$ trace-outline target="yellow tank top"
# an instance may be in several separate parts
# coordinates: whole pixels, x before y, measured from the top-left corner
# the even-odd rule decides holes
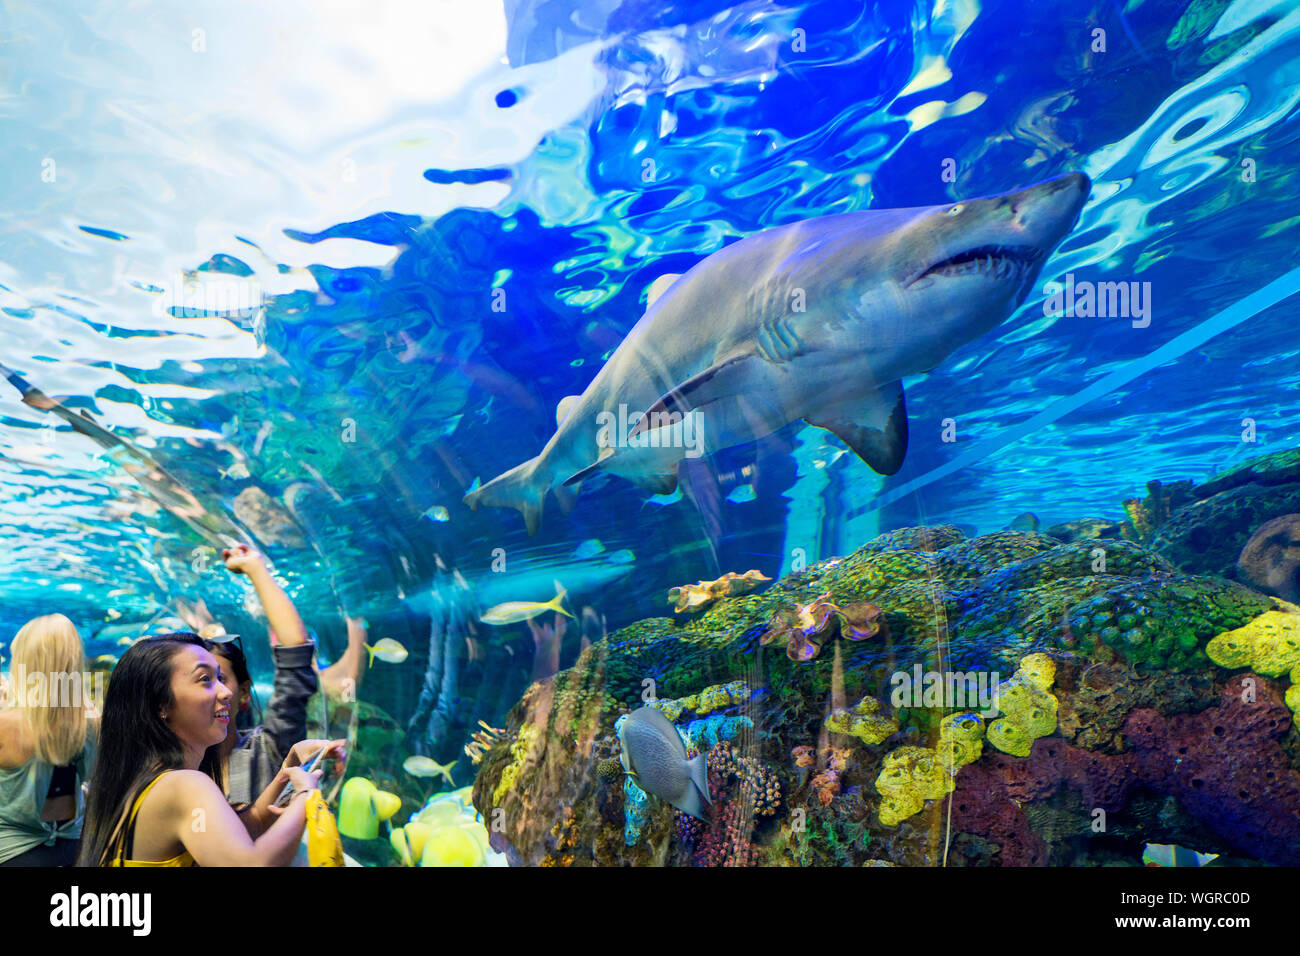
[[[115,867],[181,867],[198,866],[188,850],[172,858],[162,861],[139,861],[126,859],[127,847],[131,843],[136,817],[148,793],[164,774],[159,774],[139,794],[132,807],[125,834],[113,859],[108,865]]]

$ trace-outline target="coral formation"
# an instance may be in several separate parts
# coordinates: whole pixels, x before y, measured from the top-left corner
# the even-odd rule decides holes
[[[1244,546],[1237,560],[1236,571],[1238,579],[1264,592],[1292,602],[1300,600],[1300,514],[1287,514],[1268,521],[1256,529]]]
[[[865,744],[879,744],[899,730],[898,720],[879,714],[880,702],[870,697],[865,697],[853,707],[833,711],[828,715],[825,726],[829,732],[857,737]]]
[[[997,707],[1002,715],[988,726],[986,735],[990,744],[1007,754],[1023,757],[1028,756],[1034,740],[1054,733],[1057,723],[1058,700],[1049,692],[1055,677],[1055,664],[1046,654],[1027,655],[1011,679],[1001,682],[997,689]]]
[[[746,594],[755,589],[758,585],[771,579],[757,570],[752,569],[743,573],[729,572],[712,581],[702,580],[694,584],[671,588],[668,594],[668,601],[678,613],[702,610],[724,597]]]
[[[1242,627],[1216,635],[1206,646],[1206,653],[1213,662],[1225,668],[1251,667],[1257,673],[1271,677],[1277,677],[1300,665],[1300,614],[1272,610],[1265,612]]]
[[[981,756],[982,721],[976,713],[963,713],[948,716],[940,724],[939,740],[935,748],[904,746],[887,754],[874,785],[881,796],[879,811],[880,822],[886,826],[894,826],[921,811],[926,800],[939,800],[956,789],[955,777],[958,771]]]
[[[760,640],[764,645],[776,642],[784,645],[791,660],[806,662],[817,657],[823,644],[838,634],[848,640],[857,641],[875,636],[881,632],[881,610],[873,604],[866,602],[838,606],[830,600],[830,592],[826,592],[811,603],[799,605],[792,609],[781,609],[774,614]]]

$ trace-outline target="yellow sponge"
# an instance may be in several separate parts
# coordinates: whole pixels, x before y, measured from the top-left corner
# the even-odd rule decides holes
[[[1207,643],[1206,652],[1212,661],[1225,668],[1251,667],[1262,676],[1276,677],[1300,665],[1300,614],[1272,610],[1263,613],[1242,627],[1219,634]]]
[[[1058,701],[1049,691],[1055,676],[1055,663],[1044,654],[1026,655],[1013,678],[998,684],[996,706],[1002,716],[989,726],[987,736],[990,743],[999,750],[1014,756],[1028,756],[1034,739],[1050,735],[1057,727]]]

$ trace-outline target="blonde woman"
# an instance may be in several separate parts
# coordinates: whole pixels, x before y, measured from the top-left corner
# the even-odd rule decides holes
[[[96,754],[97,722],[93,716],[93,697],[86,672],[84,645],[72,621],[59,613],[30,620],[18,633],[11,644],[11,668],[4,709],[0,711],[0,866],[68,866],[76,860],[82,820],[81,782],[89,778]]]

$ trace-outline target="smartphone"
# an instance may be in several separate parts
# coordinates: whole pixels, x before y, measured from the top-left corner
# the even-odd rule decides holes
[[[275,802],[274,806],[282,807],[287,805],[292,796],[294,788],[291,782],[285,786],[285,787]],[[303,769],[309,773],[313,772],[324,754],[329,748],[327,745],[316,752],[310,761]]]

